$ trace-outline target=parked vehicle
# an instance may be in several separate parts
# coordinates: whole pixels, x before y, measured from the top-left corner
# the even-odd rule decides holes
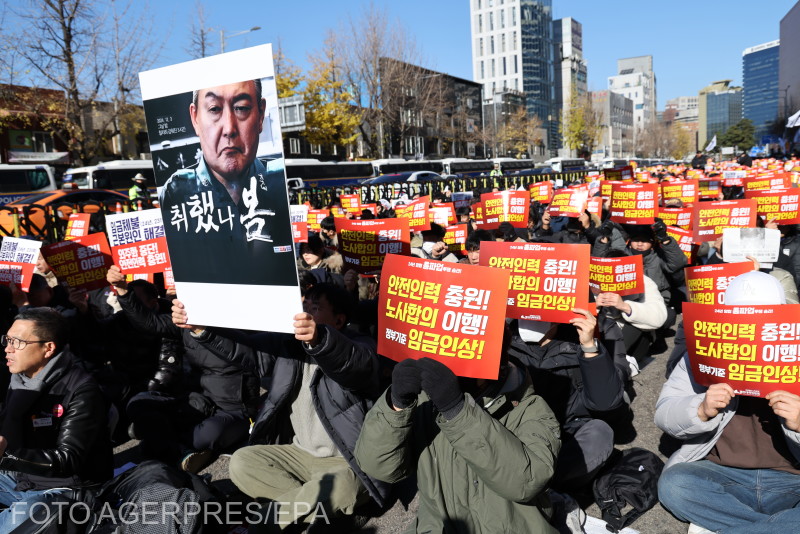
[[[64,187],[69,188],[71,184],[76,184],[78,189],[110,189],[126,194],[133,184],[132,179],[136,174],[142,174],[146,179],[151,195],[155,194],[155,181],[152,160],[116,160],[91,166],[67,169],[63,177]]]
[[[7,205],[37,192],[52,191],[56,189],[56,182],[54,177],[53,168],[47,165],[4,164],[0,164],[0,205]]]

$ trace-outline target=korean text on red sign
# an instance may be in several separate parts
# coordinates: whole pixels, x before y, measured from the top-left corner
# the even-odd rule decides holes
[[[107,239],[105,233],[95,233],[83,237],[46,246],[41,249],[46,260],[61,281],[66,282],[69,287],[82,288],[89,290],[103,287],[107,285],[106,276],[108,269],[113,263]]]
[[[335,223],[338,236],[339,248],[346,268],[352,268],[363,275],[380,271],[387,254],[397,254],[410,255],[410,233],[407,219],[388,218],[386,219],[356,220],[336,219]]]
[[[379,309],[384,310],[378,320],[378,353],[397,361],[412,358],[431,357],[443,363],[459,376],[490,379],[496,379],[498,375],[508,288],[508,272],[484,267],[389,255],[384,263],[380,288]]]
[[[643,293],[645,289],[644,282],[642,256],[638,255],[614,258],[591,257],[590,264],[589,285],[594,294],[609,292],[623,296]]]

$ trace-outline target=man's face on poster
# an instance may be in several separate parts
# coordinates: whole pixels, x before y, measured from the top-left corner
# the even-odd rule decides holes
[[[193,126],[199,138],[204,158],[210,170],[216,177],[229,181],[237,180],[255,159],[265,113],[266,101],[257,96],[255,82],[248,81],[203,89],[198,92],[197,103],[190,104],[190,114]]]

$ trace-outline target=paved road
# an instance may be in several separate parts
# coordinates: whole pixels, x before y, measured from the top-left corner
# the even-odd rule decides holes
[[[671,336],[666,340],[667,350],[650,361],[634,379],[637,395],[633,402],[634,422],[637,433],[634,439],[629,443],[619,445],[620,448],[641,447],[656,452],[665,460],[676,447],[676,443],[664,435],[653,423],[653,414],[656,400],[664,380],[665,362],[673,345]],[[402,504],[398,503],[381,517],[372,519],[358,532],[362,534],[401,534],[414,518],[416,509],[416,500],[411,500],[407,510]],[[642,534],[686,534],[687,525],[678,521],[659,505],[655,507],[634,522],[631,526]],[[226,457],[220,457],[217,461],[202,472],[212,475],[215,484],[227,493],[235,492],[235,488],[228,478],[228,461]],[[131,441],[117,448],[117,466],[137,458],[136,442]],[[586,507],[587,514],[600,518],[600,512],[595,504]]]

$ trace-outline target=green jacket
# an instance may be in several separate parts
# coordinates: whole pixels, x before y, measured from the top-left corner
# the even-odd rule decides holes
[[[513,390],[490,399],[485,397],[480,400],[487,409],[482,408],[467,394],[463,410],[449,422],[435,411],[424,392],[414,405],[396,412],[387,400],[389,391],[382,395],[366,417],[355,451],[356,458],[364,472],[377,479],[393,483],[412,475],[416,467],[419,495],[418,517],[406,532],[415,533],[465,533],[476,534],[497,533],[556,534],[557,530],[549,524],[545,516],[552,512],[544,491],[553,473],[560,446],[559,423],[543,399],[535,395],[526,372],[517,371],[524,376]]]

